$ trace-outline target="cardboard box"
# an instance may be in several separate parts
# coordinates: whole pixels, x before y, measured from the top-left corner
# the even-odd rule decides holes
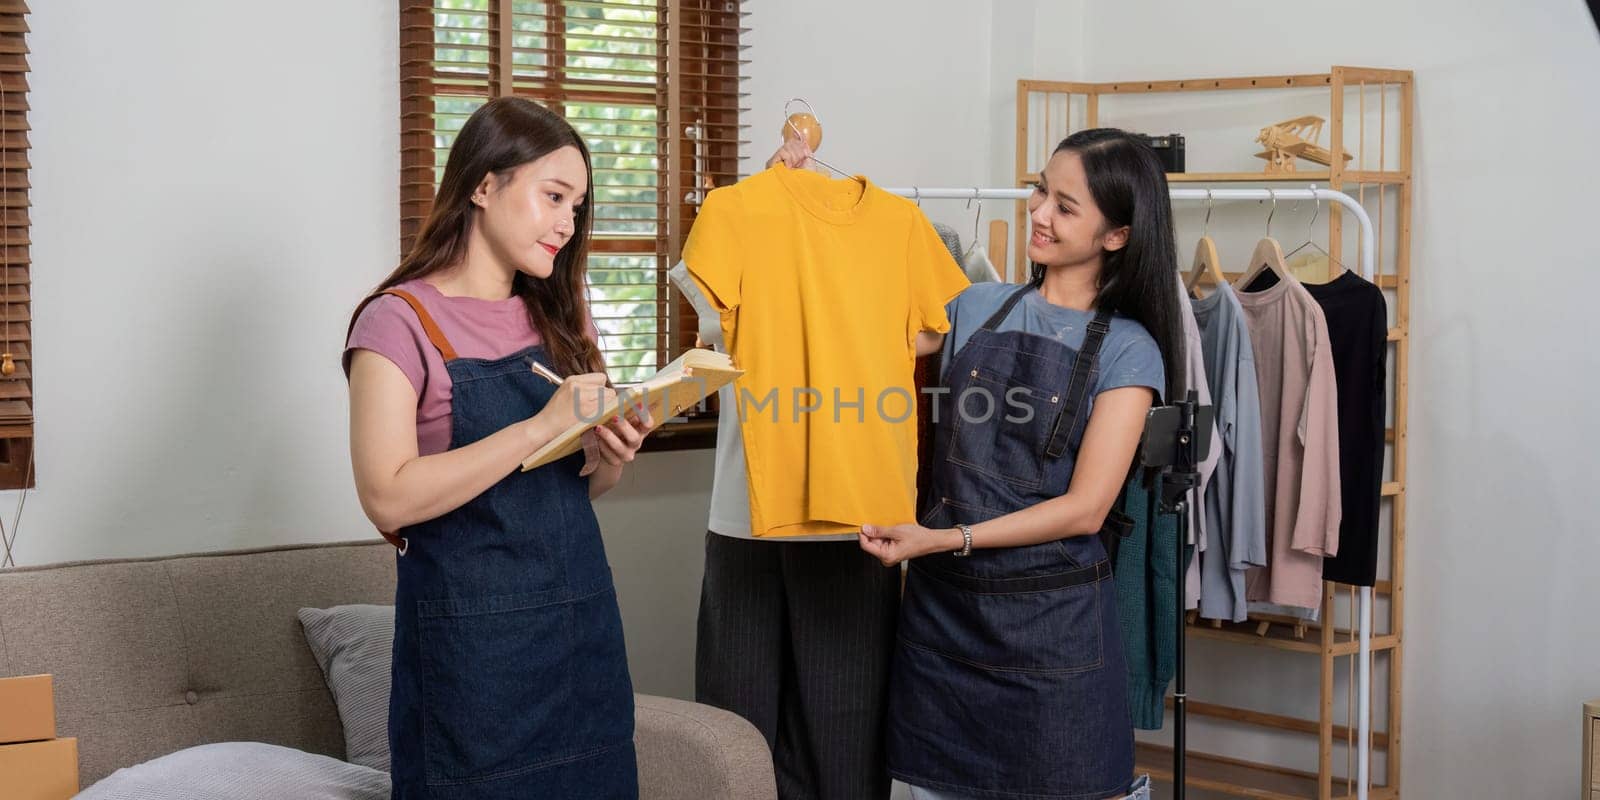
[[[5,710],[0,714],[0,744],[48,740],[56,737],[52,675],[45,674],[0,679],[0,708]]]
[[[67,800],[79,792],[77,738],[67,738],[40,742],[0,745],[0,796],[12,800]]]

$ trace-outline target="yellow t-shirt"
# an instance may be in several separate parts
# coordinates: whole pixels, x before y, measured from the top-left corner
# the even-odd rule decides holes
[[[746,456],[753,536],[774,537],[850,533],[864,525],[914,522],[917,439],[914,369],[916,335],[920,330],[948,331],[945,304],[969,284],[926,218],[914,204],[875,187],[863,177],[837,180],[780,165],[707,195],[686,244],[682,260],[720,316],[725,345],[744,374],[734,385],[739,408],[720,411],[739,414]]]

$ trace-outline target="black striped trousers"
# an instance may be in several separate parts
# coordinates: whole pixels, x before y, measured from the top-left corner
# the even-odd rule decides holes
[[[785,800],[880,800],[890,795],[884,741],[886,690],[899,603],[900,569],[884,567],[854,542],[786,542],[738,539],[708,532],[696,651],[696,700],[734,712],[753,723],[766,738],[774,756],[779,798]]]

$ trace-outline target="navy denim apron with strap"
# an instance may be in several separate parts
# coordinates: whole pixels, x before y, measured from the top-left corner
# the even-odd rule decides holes
[[[1099,537],[1088,534],[1022,547],[974,550],[968,558],[938,553],[910,561],[891,678],[888,741],[891,774],[912,785],[982,798],[1099,800],[1126,794],[1133,775],[1133,740],[1127,705],[1125,664],[1109,563]],[[935,425],[932,476],[919,510],[920,523],[935,529],[982,522],[1059,496],[1067,492],[1098,371],[1098,352],[1109,328],[1110,314],[1097,312],[1078,352],[1051,337],[995,330],[1034,283],[1014,292],[955,355],[945,374],[954,410]]]
[[[588,493],[588,477],[579,477],[584,455],[578,453],[527,472],[516,471],[458,509],[387,537],[399,547],[389,728],[393,798],[506,798],[637,798],[633,694],[612,577]],[[452,449],[469,445],[541,411],[557,387],[529,370],[527,358],[545,358],[539,345],[497,360],[459,359],[415,298],[391,289],[415,308],[431,341],[445,357],[452,388]]]

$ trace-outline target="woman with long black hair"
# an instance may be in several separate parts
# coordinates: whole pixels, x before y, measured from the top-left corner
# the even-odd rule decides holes
[[[942,376],[949,400],[935,421],[931,489],[920,499],[919,524],[863,527],[860,545],[887,565],[910,560],[890,685],[888,743],[890,772],[924,799],[995,798],[1081,800],[1148,795],[1148,780],[1134,777],[1125,665],[1110,566],[1098,534],[1127,478],[1148,409],[1182,385],[1181,336],[1170,198],[1162,166],[1148,147],[1119,129],[1092,129],[1073,134],[1055,149],[1030,200],[1032,281],[1023,286],[977,283],[950,303]]]

